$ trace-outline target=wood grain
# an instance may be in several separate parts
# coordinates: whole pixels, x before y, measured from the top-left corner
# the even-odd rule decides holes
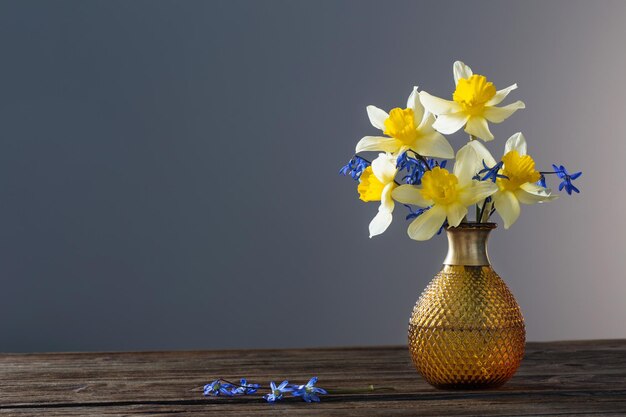
[[[161,352],[101,353],[0,354],[0,414],[21,416],[32,415],[61,416],[98,415],[107,416],[152,415],[207,415],[234,416],[248,415],[271,416],[283,415],[296,416],[433,416],[452,415],[501,416],[626,415],[626,340],[530,343],[520,370],[510,382],[498,389],[486,391],[439,391],[426,384],[414,370],[405,347]],[[324,396],[321,404],[306,404],[296,398],[278,404],[268,404],[258,397],[219,398],[202,396],[202,385],[219,377],[236,380],[241,377],[260,382],[287,379],[295,383],[305,383],[312,374],[319,377],[319,385],[330,390],[334,388],[366,388],[369,384],[394,388],[390,391],[361,394],[340,394]]]

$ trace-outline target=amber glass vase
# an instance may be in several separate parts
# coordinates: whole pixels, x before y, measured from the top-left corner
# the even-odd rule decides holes
[[[457,227],[447,229],[449,250],[442,269],[429,284],[415,305],[409,325],[409,347],[413,362],[420,374],[433,386],[443,389],[473,389],[497,387],[511,378],[519,367],[525,349],[525,325],[519,306],[509,289],[491,266],[487,253],[487,242],[489,234],[497,225],[493,223],[463,223]]]

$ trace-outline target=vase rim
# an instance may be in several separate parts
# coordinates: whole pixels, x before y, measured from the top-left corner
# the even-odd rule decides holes
[[[461,223],[455,227],[448,226],[446,230],[450,231],[459,230],[475,229],[488,230],[496,229],[498,227],[497,223],[492,222],[478,223],[469,222],[465,223]]]

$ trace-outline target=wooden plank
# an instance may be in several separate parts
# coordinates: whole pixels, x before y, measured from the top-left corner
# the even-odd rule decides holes
[[[270,416],[281,415],[302,415],[355,416],[374,415],[397,416],[439,416],[443,415],[519,416],[592,415],[626,415],[626,404],[623,397],[604,395],[590,395],[586,393],[556,395],[538,394],[531,397],[519,395],[515,396],[496,396],[473,393],[462,398],[422,398],[418,395],[399,396],[395,399],[377,399],[358,397],[351,399],[329,399],[319,404],[306,404],[299,401],[288,401],[275,405],[258,402],[240,402],[227,406],[218,403],[192,404],[183,403],[141,404],[117,404],[84,406],[7,409],[0,410],[0,414],[11,415],[32,415],[67,416],[90,415],[118,416],[140,414],[161,415],[177,413],[187,415],[218,415],[225,416],[248,415]]]
[[[345,416],[368,415],[542,415],[626,415],[626,340],[573,342],[529,343],[525,359],[517,375],[501,389],[486,391],[439,391],[426,384],[413,369],[406,347],[176,352],[18,354],[0,354],[0,415],[100,415],[165,414],[178,413],[196,415],[219,411],[219,415],[330,415]],[[259,382],[286,378],[293,382],[305,382],[313,374],[320,378],[319,385],[327,389],[365,387],[371,384],[394,388],[390,391],[355,395],[340,394],[326,396],[321,404],[307,404],[293,400],[275,405],[267,404],[257,397],[221,398],[204,398],[200,392],[205,383],[218,377],[237,379],[244,376]]]

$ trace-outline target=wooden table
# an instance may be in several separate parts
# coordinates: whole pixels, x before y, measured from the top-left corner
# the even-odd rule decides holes
[[[285,415],[342,416],[431,416],[454,415],[499,416],[626,415],[626,340],[528,343],[526,358],[516,376],[502,388],[486,391],[439,391],[426,384],[414,370],[405,347],[386,347],[321,349],[102,353],[0,354],[0,414],[12,415],[63,416],[191,415],[240,416],[252,415],[267,416]],[[318,385],[329,389],[366,387],[370,384],[395,388],[390,392],[327,395],[320,404],[307,404],[298,399],[291,399],[278,404],[267,404],[259,397],[202,397],[202,386],[217,376],[235,380],[243,376],[259,382],[286,378],[293,382],[305,383],[312,374],[319,377]]]

